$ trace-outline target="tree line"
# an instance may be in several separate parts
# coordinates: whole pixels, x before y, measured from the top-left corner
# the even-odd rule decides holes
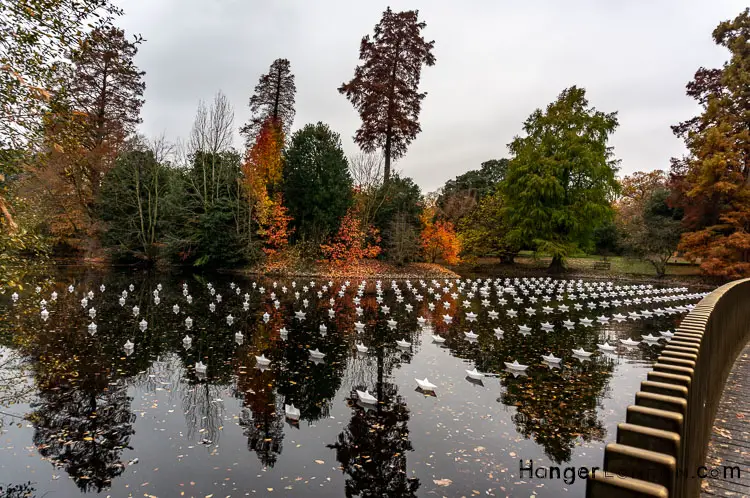
[[[435,65],[434,42],[425,40],[418,11],[394,12],[388,7],[372,33],[360,41],[360,60],[351,79],[337,88],[358,111],[362,124],[353,137],[362,152],[351,158],[344,155],[339,134],[323,122],[306,124],[294,131],[296,84],[290,61],[279,57],[259,79],[249,100],[251,119],[238,128],[245,141],[244,151],[233,148],[234,107],[220,91],[210,103],[199,103],[190,136],[175,144],[137,134],[146,76],[133,62],[143,38],[127,36],[114,22],[123,13],[106,0],[25,0],[23,8],[14,1],[0,0],[0,99],[4,116],[0,138],[0,269],[21,263],[28,254],[107,252],[117,259],[146,262],[169,261],[198,266],[264,265],[267,270],[319,259],[345,264],[376,257],[400,264],[418,260],[451,262],[492,255],[509,262],[523,249],[552,256],[551,270],[562,271],[567,258],[579,251],[635,255],[652,262],[660,275],[675,252],[699,263],[706,274],[733,277],[750,274],[750,124],[747,90],[749,10],[717,26],[713,41],[729,50],[730,58],[721,69],[698,69],[686,92],[702,106],[702,114],[672,128],[688,147],[687,157],[673,159],[670,171],[639,173],[618,179],[619,163],[608,140],[618,125],[617,112],[603,112],[590,105],[582,87],[565,88],[555,101],[531,114],[508,146],[508,158],[492,159],[446,183],[439,191],[425,195],[411,178],[393,171],[393,162],[403,156],[420,131],[419,114],[426,93],[419,88],[422,67]]]

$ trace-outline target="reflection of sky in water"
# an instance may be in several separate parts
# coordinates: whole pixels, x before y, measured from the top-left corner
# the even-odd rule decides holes
[[[519,303],[507,292],[502,306],[493,290],[486,307],[478,290],[469,298],[471,284],[454,300],[455,286],[435,299],[413,280],[422,302],[401,281],[402,301],[385,281],[383,308],[377,309],[374,281],[369,282],[358,317],[354,300],[358,281],[354,280],[343,298],[338,295],[342,280],[324,292],[325,280],[304,291],[309,279],[271,283],[226,276],[213,278],[214,294],[198,278],[95,273],[60,275],[57,302],[50,301],[51,287],[38,294],[28,288],[14,305],[6,292],[0,299],[2,429],[0,449],[0,484],[31,481],[37,496],[77,497],[83,491],[99,491],[112,496],[235,496],[277,494],[392,496],[459,495],[583,495],[585,483],[520,479],[519,459],[533,459],[535,467],[550,465],[600,466],[603,446],[614,439],[616,429],[661,345],[622,346],[618,340],[675,328],[681,314],[601,324],[597,316],[692,303],[695,299],[575,311],[573,304],[613,300],[599,296],[567,301],[570,312],[558,312],[557,291],[547,303],[532,291]],[[382,402],[372,409],[352,402],[351,392],[366,388]],[[578,360],[570,351],[578,347],[593,352],[606,339],[618,350]],[[437,386],[434,397],[419,391],[414,378],[426,378]],[[284,404],[293,404],[301,411],[299,424],[285,419]],[[542,353],[563,358],[559,369],[542,361]],[[268,369],[257,369],[255,356],[263,354],[272,361]],[[422,331],[416,322],[419,316],[431,317],[432,330]],[[469,380],[466,371],[475,368],[488,374],[480,381]],[[46,295],[50,317],[43,322],[38,303]],[[505,361],[530,365],[524,373],[506,369]],[[90,307],[96,307],[96,333],[88,332]],[[84,309],[79,301],[91,288],[96,293]],[[131,282],[134,286],[122,307],[117,300]],[[318,348],[326,358],[312,362],[309,351]],[[198,360],[208,366],[205,376],[194,371]],[[152,293],[158,283],[163,285],[157,306]],[[570,331],[561,324],[566,317],[578,323]],[[578,324],[584,316],[595,320],[590,328]],[[444,345],[432,342],[432,333],[446,338]],[[369,350],[358,354],[354,344],[361,341]],[[411,348],[397,348],[396,340],[410,341]],[[366,324],[363,333],[354,332],[358,320]],[[530,326],[532,333],[519,334],[520,324]],[[281,302],[277,309],[269,295],[273,291]],[[467,341],[463,332],[477,333],[479,338]],[[245,291],[251,294],[247,311],[243,306]],[[550,321],[553,331],[543,332],[541,324]],[[122,349],[127,340],[135,344],[132,352]],[[229,285],[232,279],[241,289],[239,296]],[[294,311],[305,311],[305,320],[296,319]],[[189,348],[182,343],[186,334],[193,338]],[[77,284],[73,295],[66,290],[69,282]],[[21,354],[29,358],[27,365],[16,362]],[[192,304],[182,293],[186,281]],[[265,286],[265,298],[261,303],[258,287]],[[194,321],[189,331],[184,324],[188,315]],[[497,327],[505,331],[501,340],[494,336]],[[278,332],[283,326],[289,331],[284,340]],[[507,309],[518,310],[518,317],[507,316]],[[445,324],[443,314],[452,315],[452,324]],[[541,311],[547,305],[556,308],[552,314]],[[37,387],[28,393],[28,377]],[[333,296],[335,316],[328,315]],[[101,297],[98,288],[103,282],[107,289]],[[467,313],[477,313],[476,321],[469,321]],[[488,310],[500,312],[491,319]]]

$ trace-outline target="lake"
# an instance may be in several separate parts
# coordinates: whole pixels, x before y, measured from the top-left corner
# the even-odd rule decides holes
[[[600,467],[605,443],[612,441],[637,388],[667,340],[660,333],[672,330],[701,295],[682,287],[545,278],[418,281],[335,280],[186,275],[92,270],[62,270],[51,279],[32,283],[14,296],[6,289],[0,299],[0,481],[6,496],[77,497],[90,492],[112,497],[367,496],[584,496],[585,481],[520,475],[522,461],[535,467]],[[434,393],[418,389],[416,378],[435,384]],[[366,390],[378,400],[368,405],[356,392]],[[577,347],[593,353],[588,359],[571,353]],[[616,348],[609,353],[597,349],[605,340]],[[559,364],[545,362],[540,355],[562,357]],[[478,381],[466,373],[475,370],[486,375]],[[631,338],[638,344],[627,348],[619,340]],[[506,368],[514,360],[529,368]],[[256,355],[271,362],[260,369]],[[648,333],[659,340],[640,341]],[[311,349],[325,356],[312,359]]]

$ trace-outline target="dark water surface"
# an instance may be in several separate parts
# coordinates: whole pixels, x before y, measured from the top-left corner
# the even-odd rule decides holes
[[[617,340],[674,329],[685,312],[601,324],[595,317],[697,303],[699,296],[684,289],[624,289],[598,282],[566,281],[552,291],[553,280],[493,280],[483,297],[484,281],[441,282],[397,281],[400,297],[389,280],[382,281],[382,306],[378,304],[376,280],[367,281],[361,300],[362,316],[357,315],[355,300],[361,280],[353,279],[341,296],[343,280],[327,281],[306,278],[275,280],[223,276],[209,277],[93,271],[62,272],[51,281],[23,289],[15,303],[7,290],[0,297],[0,486],[30,484],[30,496],[78,497],[85,493],[114,497],[365,496],[584,496],[585,483],[520,476],[520,459],[533,460],[533,466],[601,466],[604,444],[614,440],[617,425],[665,341],[626,348]],[[619,347],[612,353],[595,352],[588,361],[573,357],[572,348],[594,351],[605,339]],[[351,393],[366,388],[380,400],[375,407],[363,407]],[[415,376],[437,385],[434,397],[418,390]],[[292,404],[301,411],[298,424],[286,419],[284,404]],[[560,369],[544,363],[539,355],[551,353],[563,358]],[[530,367],[521,374],[508,371],[503,363],[515,360]],[[488,374],[480,383],[469,380],[466,371],[475,368]],[[657,296],[681,296],[666,302],[623,302]],[[255,354],[271,359],[269,368],[257,369]],[[309,351],[318,348],[326,357],[313,362]],[[208,366],[205,376],[195,372],[198,360]],[[416,319],[426,317],[433,330],[424,330]],[[432,333],[445,337],[444,345],[433,342]],[[540,325],[548,320],[555,328],[547,333]],[[396,340],[411,341],[411,347],[398,348]],[[585,317],[595,320],[589,328],[578,321]],[[468,330],[478,334],[476,341],[464,338]],[[357,353],[357,342],[369,348],[366,353]],[[188,349],[182,344],[186,334],[193,340]],[[532,328],[527,335],[520,333],[519,324]],[[118,302],[124,289],[128,294],[123,306]],[[134,344],[132,351],[123,348],[127,340]],[[95,297],[80,303],[90,290]],[[182,292],[186,284],[192,305]],[[568,330],[562,320],[577,323]],[[360,333],[355,322],[366,324]],[[304,321],[294,316],[304,310]]]

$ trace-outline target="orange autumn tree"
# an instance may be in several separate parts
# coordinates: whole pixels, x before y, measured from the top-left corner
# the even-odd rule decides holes
[[[250,207],[248,224],[256,223],[258,227],[256,232],[263,239],[264,245],[263,251],[269,256],[273,255],[287,246],[290,233],[288,226],[291,219],[282,203],[281,194],[272,194],[282,179],[284,135],[279,119],[269,118],[262,125],[253,145],[248,152],[242,168],[243,176],[243,187]]]
[[[454,226],[451,222],[444,220],[434,220],[434,209],[428,208],[423,213],[421,218],[423,225],[421,236],[421,244],[425,257],[428,261],[433,263],[440,259],[449,264],[456,264],[460,261],[459,254],[461,250],[461,245]]]
[[[288,246],[289,238],[294,230],[289,225],[292,219],[282,201],[280,193],[273,201],[268,214],[264,223],[260,225],[258,232],[264,239],[264,244],[263,251],[269,259],[273,259]]]
[[[320,248],[325,257],[338,264],[350,264],[366,258],[375,258],[383,251],[379,245],[381,240],[378,230],[372,226],[364,227],[361,220],[357,205],[348,208],[346,215],[342,218],[338,232],[328,244],[322,244]]]
[[[109,153],[102,154],[100,149],[96,151],[87,150],[84,145],[88,128],[88,115],[63,105],[55,105],[43,118],[43,152],[26,168],[31,174],[25,186],[25,195],[40,199],[45,209],[44,216],[48,225],[49,232],[58,242],[62,242],[72,247],[82,248],[84,240],[93,238],[95,234],[95,217],[93,211],[95,199],[94,185],[106,169],[91,166],[104,163],[102,156],[113,156]]]
[[[699,103],[702,111],[700,115],[673,127],[674,134],[684,139],[689,152],[685,158],[673,159],[671,181],[673,205],[684,210],[683,224],[685,232],[678,247],[689,260],[700,261],[701,270],[706,274],[728,278],[750,277],[750,93],[747,88],[750,77],[750,51],[748,47],[748,34],[750,30],[750,9],[746,9],[734,19],[720,23],[712,34],[715,43],[728,49],[731,58],[720,68],[708,69],[700,67],[687,87],[687,94]]]

